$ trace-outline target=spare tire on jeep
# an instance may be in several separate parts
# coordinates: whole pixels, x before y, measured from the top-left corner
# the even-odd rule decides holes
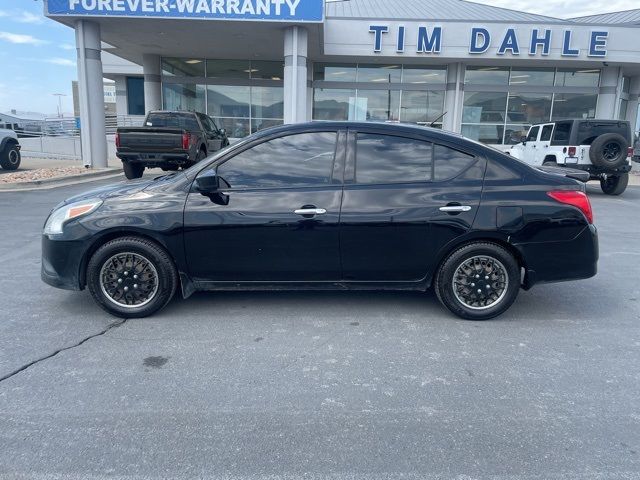
[[[608,133],[597,137],[592,143],[590,149],[589,154],[591,162],[596,166],[608,169],[613,169],[622,166],[626,161],[629,146],[626,139],[622,135],[614,133]]]

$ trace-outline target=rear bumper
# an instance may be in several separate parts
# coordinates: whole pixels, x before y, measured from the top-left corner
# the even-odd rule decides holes
[[[599,255],[598,233],[595,226],[589,224],[574,240],[563,242],[552,242],[534,243],[515,245],[525,262],[526,270],[523,288],[528,289],[536,284],[568,281],[591,278],[597,274],[597,266]]]
[[[124,162],[128,162],[141,164],[150,167],[166,165],[170,165],[181,166],[187,164],[190,160],[189,153],[123,153],[119,152],[115,155]]]
[[[70,290],[83,290],[83,285],[81,278],[81,264],[86,248],[85,242],[77,241],[51,240],[45,235],[42,236],[42,253],[41,276],[42,280],[53,287]]]

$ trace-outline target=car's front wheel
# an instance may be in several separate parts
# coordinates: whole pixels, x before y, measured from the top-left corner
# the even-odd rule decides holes
[[[464,246],[453,252],[442,264],[437,272],[434,287],[441,303],[453,313],[462,318],[472,320],[487,320],[503,313],[514,303],[520,288],[520,269],[517,261],[511,253],[497,244],[485,242],[476,242]]]
[[[104,310],[118,317],[137,318],[149,316],[164,307],[174,295],[178,285],[178,277],[176,269],[171,259],[164,249],[149,240],[135,237],[124,237],[107,242],[94,253],[88,263],[87,270],[87,282],[89,290],[94,299]]]

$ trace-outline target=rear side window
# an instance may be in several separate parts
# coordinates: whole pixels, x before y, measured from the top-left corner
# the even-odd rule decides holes
[[[547,125],[543,126],[540,138],[540,141],[550,141],[551,139],[553,129],[553,125]]]
[[[537,141],[540,126],[536,126],[531,128],[526,138],[526,142],[533,141]]]
[[[217,173],[234,188],[277,188],[303,186],[322,186],[330,183],[336,144],[337,132],[311,132],[282,137],[266,141],[244,151],[233,157],[218,167]]]
[[[407,182],[430,181],[432,176],[432,165],[433,143],[397,136],[373,134],[357,134],[356,161],[356,183],[398,183]]]
[[[555,128],[552,139],[552,145],[567,145],[570,139],[571,128],[572,126],[572,122],[558,122],[555,124]]]
[[[434,180],[438,181],[450,179],[457,176],[469,167],[475,162],[475,157],[457,150],[441,145],[435,145],[434,150]]]

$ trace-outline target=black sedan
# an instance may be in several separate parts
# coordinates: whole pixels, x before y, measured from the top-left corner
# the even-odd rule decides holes
[[[44,226],[42,277],[49,285],[78,291],[88,287],[98,305],[120,317],[144,317],[160,310],[180,289],[185,299],[197,290],[366,289],[425,290],[433,286],[441,302],[452,312],[465,319],[485,320],[507,311],[521,288],[528,289],[537,283],[582,279],[597,274],[598,246],[590,203],[580,183],[564,176],[542,172],[488,147],[454,134],[417,126],[342,122],[289,125],[262,131],[181,173],[105,187],[67,200],[53,210]]]

